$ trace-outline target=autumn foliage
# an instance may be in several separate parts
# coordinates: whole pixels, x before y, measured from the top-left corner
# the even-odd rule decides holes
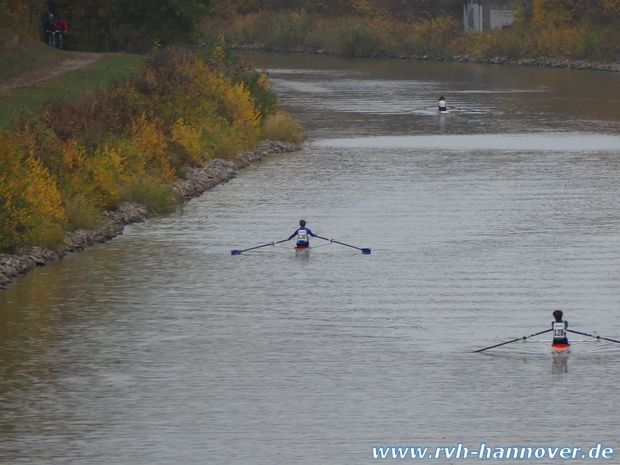
[[[22,40],[29,38],[43,39],[43,22],[50,12],[57,19],[61,18],[68,21],[69,31],[65,44],[70,50],[93,51],[126,51],[132,53],[145,53],[155,46],[167,46],[173,44],[186,43],[197,37],[199,23],[208,16],[210,0],[53,0],[0,0],[0,46],[3,42],[3,33],[7,31],[19,34]]]
[[[444,60],[456,55],[467,55],[473,58],[505,57],[514,59],[523,58],[568,58],[595,61],[620,61],[620,0],[519,0],[518,21],[511,28],[467,35],[463,31],[462,1],[392,0],[335,0],[331,2],[298,0],[294,2],[289,0],[213,0],[212,17],[202,25],[207,37],[223,33],[231,43],[259,45],[266,50],[309,50],[345,56],[367,57],[415,56]]]
[[[101,211],[115,209],[123,201],[137,201],[159,211],[171,209],[174,205],[171,184],[191,166],[203,165],[213,157],[232,157],[240,150],[254,146],[264,133],[264,122],[282,113],[266,76],[239,61],[219,44],[212,49],[197,54],[181,50],[160,50],[151,56],[150,63],[142,72],[127,81],[118,83],[73,106],[50,103],[0,136],[0,251],[11,251],[28,244],[52,247],[59,245],[66,230],[91,227],[99,220]]]
[[[389,15],[383,16],[361,15],[337,17],[313,15],[305,12],[293,12],[289,11],[275,12],[262,11],[226,20],[215,20],[204,24],[205,35],[210,38],[222,34],[232,44],[259,44],[270,50],[320,50],[325,53],[343,56],[363,57],[411,55],[427,56],[430,58],[443,59],[450,54],[450,43],[462,34],[462,24],[450,16],[444,15],[434,18],[421,18],[415,21],[407,22],[395,19]]]
[[[446,14],[455,18],[462,14],[462,0],[457,0],[211,0],[212,17],[229,18],[240,15],[245,15],[262,11],[271,12],[294,11],[299,13],[303,12],[324,17],[330,17],[361,16],[387,19],[391,18],[401,21],[408,21],[416,19],[432,19]]]

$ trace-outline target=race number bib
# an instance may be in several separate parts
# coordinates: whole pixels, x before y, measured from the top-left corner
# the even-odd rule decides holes
[[[298,242],[308,242],[308,235],[306,230],[299,230],[298,233]]]
[[[563,322],[554,322],[553,325],[553,337],[556,338],[562,338],[566,337],[566,332],[565,327]]]

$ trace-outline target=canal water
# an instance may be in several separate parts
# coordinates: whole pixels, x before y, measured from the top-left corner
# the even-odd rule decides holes
[[[193,200],[177,213],[126,228],[125,235],[19,279],[0,295],[0,464],[152,465],[165,464],[374,464],[373,453],[381,456],[412,452],[408,447],[426,447],[437,464],[508,462],[474,456],[489,449],[499,459],[509,446],[532,452],[533,463],[565,463],[558,454],[586,463],[590,454],[610,464],[619,458],[620,344],[597,342],[570,332],[573,345],[568,355],[552,356],[549,333],[480,353],[475,350],[549,329],[554,309],[563,309],[570,329],[620,339],[620,75],[594,72],[292,55],[243,54],[245,59],[268,71],[284,105],[307,127],[308,140],[299,152],[274,156],[243,171],[237,178]],[[287,239],[302,217],[316,234],[357,248],[314,238],[310,253],[294,253],[291,241],[233,256],[230,252]],[[435,106],[442,94],[452,111],[439,116]]]

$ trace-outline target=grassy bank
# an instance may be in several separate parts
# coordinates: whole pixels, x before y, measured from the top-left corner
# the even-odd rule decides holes
[[[280,108],[266,76],[255,71],[218,44],[211,49],[192,52],[182,49],[161,49],[150,56],[146,65],[123,81],[119,80],[97,92],[78,93],[74,103],[50,101],[0,134],[0,253],[14,253],[22,246],[35,245],[53,248],[60,246],[66,232],[96,226],[103,210],[115,210],[124,202],[140,203],[155,211],[169,211],[176,206],[171,184],[185,176],[188,168],[202,165],[214,158],[232,158],[239,151],[253,147],[263,138],[299,141],[301,129]],[[65,77],[64,87],[77,87],[96,84],[106,66],[117,68],[106,61],[91,70]],[[135,68],[134,58],[111,55],[110,60],[127,59],[123,68]]]
[[[0,81],[26,72],[32,69],[41,68],[55,64],[60,62],[70,54],[67,52],[51,48],[42,42],[34,39],[31,39],[24,42],[18,42],[12,45],[4,44],[0,44],[0,76]]]
[[[122,80],[135,73],[146,64],[145,56],[122,54],[106,54],[95,63],[87,67],[71,71],[59,77],[41,81],[29,87],[11,90],[0,96],[0,128],[6,128],[24,114],[35,110],[48,101],[53,100],[65,103],[72,103],[110,85],[114,80]],[[71,59],[75,54],[64,52],[61,59]]]

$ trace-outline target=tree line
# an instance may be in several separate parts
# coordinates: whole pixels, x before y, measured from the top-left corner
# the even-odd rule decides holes
[[[335,17],[355,15],[387,18],[389,17],[400,20],[433,19],[445,14],[455,17],[462,15],[463,9],[462,0],[212,0],[212,16],[228,18],[235,15],[244,15],[266,11],[293,11],[330,17]]]
[[[398,23],[411,24],[438,21],[452,21],[457,32],[462,22],[463,0],[0,0],[0,42],[7,37],[6,31],[10,30],[24,37],[41,37],[42,23],[48,12],[69,21],[69,49],[88,51],[122,51],[142,53],[158,46],[190,42],[201,38],[211,27],[214,21],[224,21],[233,24],[241,18],[259,14],[266,19],[270,15],[299,14],[311,20],[331,18],[348,18]],[[533,34],[546,30],[540,40],[568,41],[577,50],[596,49],[601,43],[611,51],[620,40],[616,38],[620,19],[620,0],[515,0],[519,10],[519,21],[516,26],[522,33]],[[607,59],[614,59],[612,52],[605,52]],[[561,47],[556,47],[559,54],[565,53]],[[527,49],[534,53],[534,46]]]
[[[577,25],[587,23],[593,25],[608,25],[618,21],[620,18],[620,0],[529,0],[521,2],[524,18],[532,20],[536,26]]]
[[[112,51],[145,52],[156,46],[164,46],[176,43],[185,43],[199,36],[201,22],[209,15],[210,0],[5,0],[0,0],[0,28],[18,33],[23,39],[42,36],[42,23],[50,13],[69,22],[70,49],[87,51]]]
[[[212,0],[212,13],[216,16],[229,17],[233,15],[245,15],[262,11],[293,11],[330,16],[358,15],[363,16],[391,17],[398,20],[432,19],[446,15],[458,20],[463,16],[463,0]],[[574,24],[586,22],[603,25],[612,23],[620,18],[620,0],[514,0],[523,19],[536,21],[538,25],[545,23],[551,25],[559,23],[569,23]]]

